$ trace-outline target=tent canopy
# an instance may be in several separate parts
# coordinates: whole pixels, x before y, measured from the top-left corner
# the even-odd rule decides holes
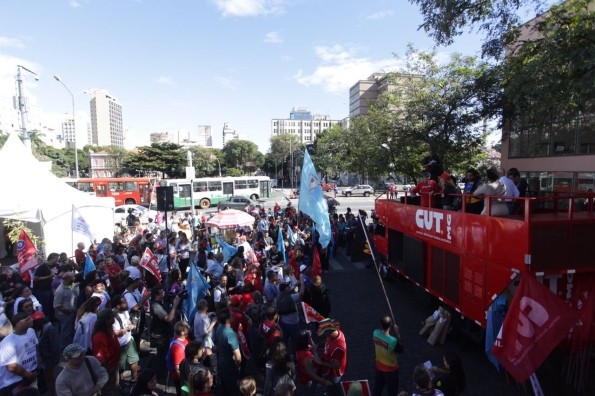
[[[44,252],[65,252],[72,256],[74,247],[78,241],[90,242],[87,238],[79,234],[73,234],[71,230],[72,208],[74,204],[89,225],[97,241],[105,237],[113,238],[113,214],[114,202],[113,198],[99,198],[80,191],[68,185],[46,169],[28,150],[15,133],[12,133],[0,151],[0,167],[3,171],[3,187],[0,193],[0,219],[15,219],[28,222],[33,231],[44,240]]]

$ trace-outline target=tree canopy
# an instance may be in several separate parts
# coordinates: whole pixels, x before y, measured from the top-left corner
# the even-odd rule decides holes
[[[227,142],[222,150],[222,154],[228,167],[227,172],[230,176],[239,176],[254,172],[259,169],[264,163],[264,155],[260,153],[256,144],[252,142],[244,140],[232,140]]]
[[[145,172],[149,173],[156,172],[161,173],[163,177],[167,176],[171,178],[181,178],[185,177],[186,154],[180,145],[173,143],[153,143],[149,146],[145,146],[137,148],[136,152],[133,152],[125,158],[122,164],[126,168],[135,170],[138,173]]]

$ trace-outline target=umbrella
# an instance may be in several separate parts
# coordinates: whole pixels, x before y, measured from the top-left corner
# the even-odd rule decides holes
[[[340,204],[336,199],[326,195],[324,195],[325,199],[327,200],[327,204],[330,206],[339,206]]]
[[[219,228],[219,229],[234,228],[245,226],[251,226],[255,223],[255,218],[251,215],[243,211],[232,209],[226,209],[217,213],[206,222],[206,226],[213,226]]]

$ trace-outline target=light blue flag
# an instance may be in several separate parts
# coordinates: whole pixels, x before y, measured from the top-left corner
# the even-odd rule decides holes
[[[94,263],[89,254],[86,254],[86,256],[84,270],[83,276],[86,278],[89,273],[97,269]]]
[[[278,250],[283,256],[284,264],[287,264],[285,247],[282,230],[282,228],[283,227],[279,226],[278,231],[278,240],[277,242],[278,246]]]
[[[288,223],[287,227],[287,230],[288,240],[290,244],[290,246],[294,246],[295,244],[295,236],[292,230],[290,225]]]
[[[222,250],[224,257],[224,261],[225,263],[229,262],[229,258],[233,256],[237,252],[237,248],[234,247],[228,243],[224,241],[223,240],[219,234],[216,234],[215,237],[217,242],[222,249]]]
[[[188,292],[188,296],[184,302],[184,309],[188,318],[191,318],[194,313],[195,315],[196,302],[201,299],[205,298],[209,286],[206,280],[200,272],[195,264],[191,262],[186,284],[186,289]]]
[[[327,201],[324,197],[320,181],[310,157],[307,149],[305,150],[301,176],[298,209],[312,218],[316,224],[316,228],[320,236],[319,241],[323,249],[329,244],[331,237],[331,229]]]

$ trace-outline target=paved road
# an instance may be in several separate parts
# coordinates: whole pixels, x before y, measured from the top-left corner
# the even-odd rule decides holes
[[[443,351],[454,350],[461,356],[467,377],[467,388],[464,395],[500,396],[505,395],[515,396],[533,394],[529,388],[525,389],[504,373],[498,373],[485,357],[482,347],[463,337],[456,338],[451,334],[444,345],[430,346],[424,337],[418,336],[422,321],[438,307],[438,301],[430,297],[419,288],[405,280],[395,279],[384,284],[404,341],[405,351],[399,357],[401,390],[413,391],[412,375],[415,366],[428,360],[436,365],[441,363]],[[378,277],[374,269],[365,268],[365,263],[351,263],[347,257],[340,253],[331,262],[331,271],[325,276],[325,282],[331,291],[332,307],[332,317],[340,320],[347,339],[348,349],[348,366],[344,380],[369,379],[371,385],[374,377],[374,354],[371,336],[381,316],[388,313],[387,303]],[[544,366],[538,373],[545,395],[574,395],[575,393],[566,390],[560,378],[560,368],[550,364]]]

